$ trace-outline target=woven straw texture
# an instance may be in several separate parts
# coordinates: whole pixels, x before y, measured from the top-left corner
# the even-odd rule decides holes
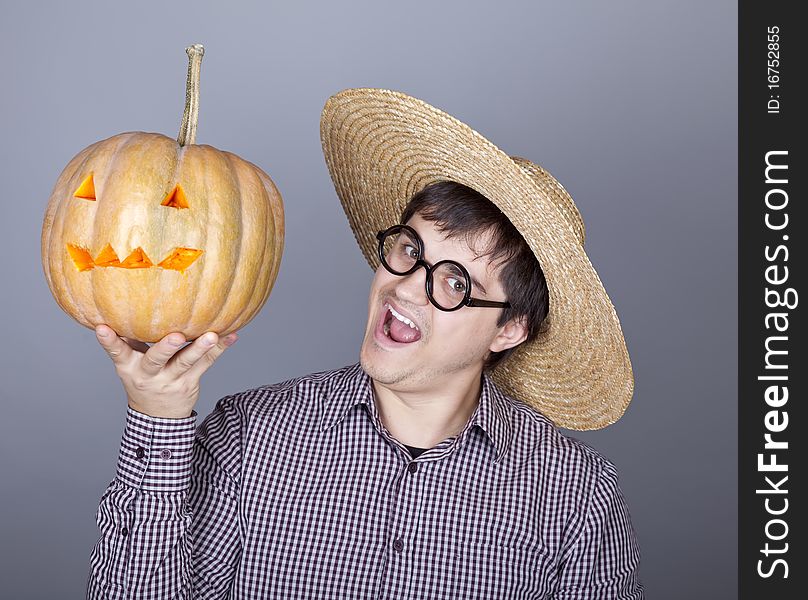
[[[507,155],[470,127],[424,102],[399,92],[377,89],[347,89],[329,98],[321,115],[321,138],[325,159],[336,190],[361,250],[373,270],[379,266],[376,250],[376,232],[398,222],[403,207],[413,194],[434,181],[451,180],[470,186],[495,203],[522,234],[542,266],[549,290],[549,313],[536,340],[523,344],[491,374],[498,385],[507,393],[530,404],[562,427],[575,430],[600,429],[620,419],[632,397],[634,385],[632,368],[616,311],[584,250],[585,225],[570,195],[547,171],[525,159]]]

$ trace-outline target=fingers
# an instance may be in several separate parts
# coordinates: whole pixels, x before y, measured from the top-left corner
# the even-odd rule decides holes
[[[168,335],[150,347],[145,342],[118,336],[108,325],[98,325],[95,330],[99,342],[116,365],[123,365],[137,359],[137,355],[142,353],[139,366],[145,375],[155,376],[165,368],[167,374],[178,377],[186,373],[193,378],[198,379],[228,347],[235,343],[239,336],[234,332],[220,339],[216,333],[208,332],[183,349],[186,340],[182,334],[175,332]]]
[[[207,332],[192,343],[187,346],[172,359],[166,366],[166,370],[175,376],[184,374],[218,343],[219,339],[217,334],[213,332]]]
[[[185,342],[185,337],[181,334],[176,332],[167,335],[148,349],[142,357],[140,363],[140,367],[145,374],[151,376],[157,375],[166,364]]]
[[[238,340],[238,334],[234,332],[218,340],[218,344],[208,347],[207,351],[188,369],[187,376],[193,380],[199,380],[204,372],[210,367],[227,348],[231,346]]]
[[[130,361],[133,355],[134,350],[126,343],[107,325],[101,324],[96,327],[95,330],[98,341],[116,365],[121,365]]]

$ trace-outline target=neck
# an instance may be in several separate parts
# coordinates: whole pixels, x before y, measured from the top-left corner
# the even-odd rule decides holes
[[[450,382],[433,383],[428,388],[416,389],[409,389],[396,385],[386,385],[376,380],[372,382],[378,411],[382,422],[394,438],[406,445],[424,448],[431,448],[447,438],[459,434],[477,407],[481,391],[481,372],[476,372],[460,377],[456,377]]]

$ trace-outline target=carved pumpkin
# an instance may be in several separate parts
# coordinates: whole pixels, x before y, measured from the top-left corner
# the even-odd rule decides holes
[[[279,269],[284,240],[284,216],[281,196],[269,176],[256,166],[231,153],[194,143],[198,109],[199,73],[203,49],[200,44],[187,48],[189,63],[185,113],[178,141],[160,134],[139,132],[123,133],[90,145],[73,158],[60,175],[49,199],[42,230],[42,262],[49,288],[60,307],[87,328],[105,322],[120,335],[153,343],[172,331],[180,331],[190,340],[209,330],[223,335],[241,328],[257,314],[267,299]]]

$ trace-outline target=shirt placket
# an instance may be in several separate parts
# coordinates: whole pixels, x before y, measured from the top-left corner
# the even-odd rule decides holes
[[[413,563],[412,556],[413,548],[419,532],[419,524],[422,499],[422,480],[424,473],[424,462],[412,459],[402,461],[398,468],[395,498],[391,504],[391,513],[388,520],[387,557],[383,583],[379,598],[404,600],[410,597]]]
[[[450,438],[423,453],[416,459],[411,459],[408,451],[397,441],[391,440],[394,445],[399,446],[408,459],[402,462],[397,475],[396,492],[388,521],[387,558],[384,579],[379,599],[415,600],[411,594],[414,571],[414,553],[421,530],[420,525],[422,508],[425,500],[424,496],[427,490],[426,479],[438,460],[445,460],[456,448],[456,438]]]
[[[386,561],[381,588],[378,596],[378,600],[408,600],[411,596],[414,563],[413,554],[416,545],[423,502],[429,500],[424,498],[426,488],[425,479],[436,462],[450,457],[462,443],[469,428],[469,422],[458,436],[448,438],[421,454],[417,459],[413,459],[404,445],[393,437],[381,421],[372,400],[367,406],[369,418],[377,431],[397,452],[402,459],[395,474],[396,481],[393,487],[395,496],[391,503],[391,511],[387,520]]]

